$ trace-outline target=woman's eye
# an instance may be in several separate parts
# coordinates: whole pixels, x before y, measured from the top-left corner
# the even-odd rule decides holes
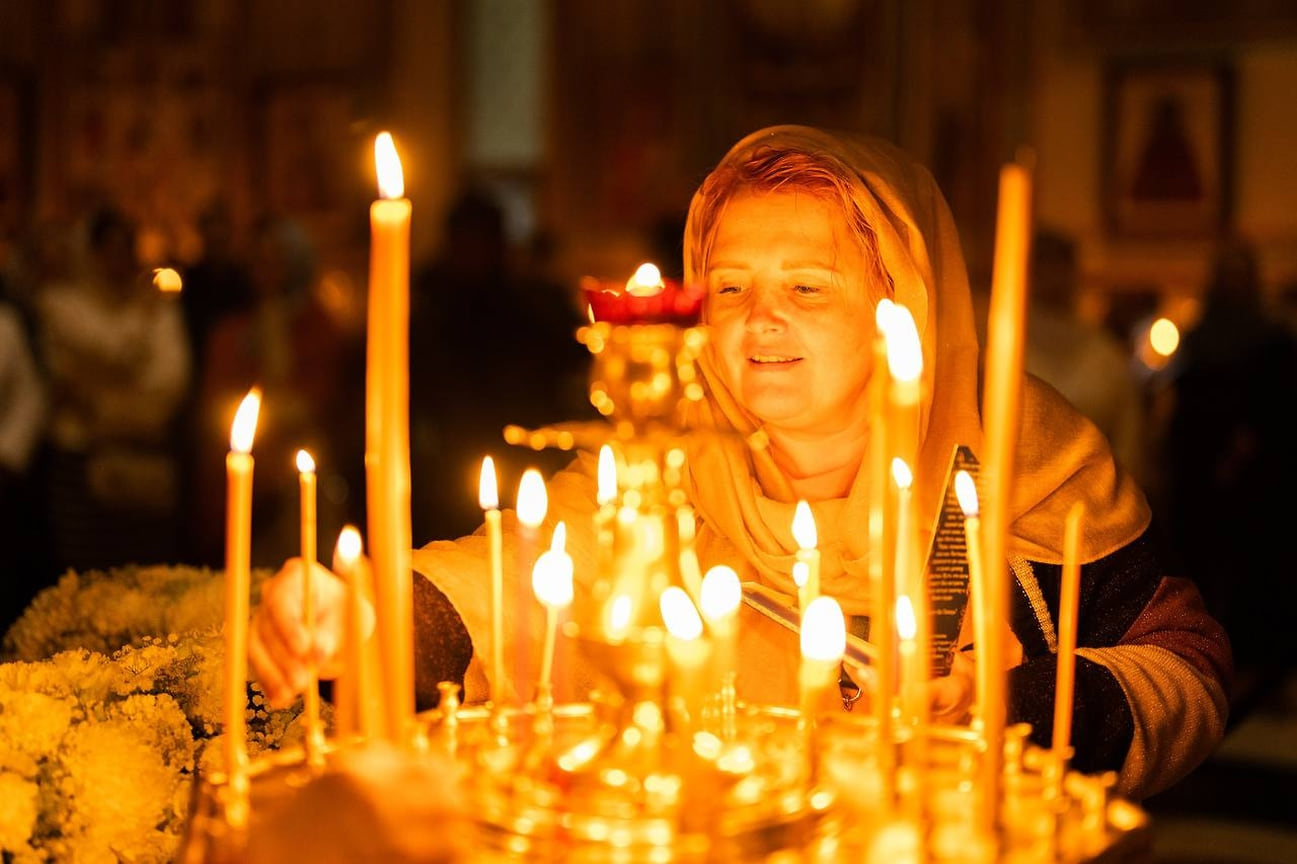
[[[739,293],[741,289],[738,285],[726,284],[718,286],[716,293],[720,295],[731,294],[735,294]]]
[[[815,286],[802,284],[796,284],[793,289],[795,293],[803,295],[816,295],[821,293],[821,289]]]

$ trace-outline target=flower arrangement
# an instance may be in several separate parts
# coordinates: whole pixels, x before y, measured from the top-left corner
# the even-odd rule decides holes
[[[185,824],[192,783],[198,773],[221,768],[221,682],[224,647],[219,627],[222,611],[222,575],[187,567],[133,567],[101,573],[69,574],[40,594],[4,638],[4,663],[0,664],[0,802],[0,859],[17,864],[49,861],[166,862],[175,854]],[[270,711],[258,686],[250,683],[248,710],[249,755],[300,741],[301,731],[294,722],[298,709]],[[265,576],[254,572],[254,596]]]

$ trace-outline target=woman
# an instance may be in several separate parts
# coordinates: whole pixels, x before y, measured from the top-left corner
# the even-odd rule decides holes
[[[881,140],[841,138],[812,128],[785,126],[759,131],[739,142],[701,186],[690,207],[684,245],[686,278],[706,285],[710,344],[701,362],[708,393],[689,419],[690,426],[736,431],[698,441],[689,450],[691,500],[698,515],[698,551],[703,568],[726,562],[747,579],[789,594],[795,545],[790,528],[796,499],[812,501],[822,554],[822,591],[838,598],[849,615],[868,613],[867,464],[871,439],[864,395],[872,370],[869,351],[876,302],[887,296],[911,309],[922,333],[925,365],[917,498],[920,525],[932,525],[955,445],[982,449],[977,404],[977,347],[967,278],[950,212],[927,171]],[[1024,383],[1024,415],[1013,500],[1010,560],[1017,582],[1009,627],[1022,655],[1010,673],[1009,718],[1033,723],[1039,741],[1049,737],[1055,667],[1050,643],[1059,592],[1063,516],[1076,499],[1087,503],[1074,744],[1081,770],[1121,769],[1120,789],[1129,796],[1145,796],[1174,782],[1206,756],[1223,731],[1229,644],[1189,583],[1163,577],[1146,537],[1150,515],[1141,493],[1115,464],[1101,435],[1054,391],[1031,378]],[[416,553],[416,606],[452,624],[416,627],[422,654],[458,655],[460,665],[419,672],[420,684],[462,670],[469,652],[490,656],[485,538],[431,544]],[[299,569],[288,566],[269,588],[253,642],[253,661],[274,699],[289,698],[303,681],[300,659],[313,646],[294,619]],[[763,702],[789,702],[796,690],[796,638],[758,615],[741,620],[739,695]],[[579,578],[593,570],[589,526],[595,495],[592,458],[585,453],[550,482],[550,522],[565,519]],[[933,693],[934,708],[947,720],[965,713],[972,692],[966,659]],[[539,610],[515,610],[505,648],[537,638]],[[327,658],[337,643],[337,618],[313,647]],[[483,695],[475,662],[466,681],[469,698]],[[578,665],[567,696],[580,696],[587,681]],[[458,620],[466,620],[473,645],[465,645]],[[336,606],[337,584],[320,580],[328,592]],[[429,653],[421,648],[428,636],[440,641]]]

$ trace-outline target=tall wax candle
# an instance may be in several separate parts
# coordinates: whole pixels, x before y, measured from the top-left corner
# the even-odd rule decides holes
[[[912,620],[906,624],[910,631],[902,643],[903,655],[908,644],[910,651],[903,659],[901,686],[904,721],[913,728],[913,736],[925,735],[928,718],[928,690],[930,665],[928,643],[930,623],[925,620],[927,604],[912,599],[926,596],[919,541],[916,530],[912,484],[913,476],[908,465],[898,457],[893,460],[892,471],[897,490],[897,517],[896,580],[901,599],[905,599]]]
[[[799,701],[801,729],[804,739],[808,782],[814,785],[818,775],[819,750],[816,723],[819,707],[836,686],[841,662],[845,652],[846,640],[845,618],[839,605],[832,597],[822,595],[809,603],[803,615],[803,624],[800,636],[801,658],[799,673]]]
[[[533,567],[543,550],[541,543],[541,531],[548,507],[547,492],[542,474],[536,468],[527,468],[521,476],[516,496],[515,511],[517,522],[515,567],[520,577],[516,581],[514,607],[520,610],[528,608],[532,598],[526,575],[532,573]],[[513,650],[512,675],[515,681],[529,683],[536,680],[536,657],[527,639],[517,639]]]
[[[659,608],[667,633],[665,644],[669,666],[668,687],[672,701],[678,708],[682,708],[690,729],[699,725],[704,697],[706,672],[709,649],[707,642],[702,639],[703,625],[698,611],[688,593],[678,586],[668,586],[659,597]]]
[[[483,509],[488,543],[491,580],[491,612],[490,695],[493,710],[498,712],[504,707],[505,685],[503,598],[503,543],[496,474],[492,457],[486,456],[483,460],[479,481],[479,505]]]
[[[566,531],[565,524],[561,521],[556,525],[550,548],[538,556],[532,571],[532,586],[536,597],[546,609],[546,626],[536,696],[537,705],[547,709],[552,703],[554,657],[557,649],[558,615],[572,603],[574,565],[565,548]]]
[[[317,559],[317,486],[316,465],[310,453],[304,449],[297,451],[296,462],[299,474],[300,557],[302,564],[302,622],[305,632],[314,640],[316,622],[315,598],[312,589],[312,572]],[[320,701],[318,685],[318,671],[313,660],[309,668],[304,694],[305,736],[304,750],[307,762],[315,767],[323,763],[323,735],[320,717]]]
[[[251,510],[254,462],[251,452],[260,406],[260,391],[254,388],[242,400],[232,425],[230,450],[226,458],[227,492],[226,516],[225,643],[224,681],[225,685],[225,758],[231,796],[230,820],[239,825],[247,818],[248,760],[246,749],[247,667],[250,572]]]
[[[341,736],[358,735],[366,739],[377,735],[387,726],[382,714],[387,706],[383,700],[378,678],[380,659],[374,640],[367,638],[365,631],[364,608],[370,596],[370,568],[363,554],[363,541],[359,532],[354,526],[348,525],[341,530],[335,548],[333,569],[346,584],[345,637],[344,672],[335,683],[335,704],[338,730]]]
[[[392,741],[406,741],[413,733],[414,702],[409,433],[409,246],[411,203],[404,196],[403,171],[390,133],[382,132],[375,139],[375,157],[381,197],[370,205],[371,234],[367,350],[366,417],[366,472],[370,554],[374,570],[374,588],[386,724],[382,735]]]
[[[713,658],[715,673],[711,686],[723,688],[732,684],[737,660],[737,617],[742,598],[742,589],[738,575],[733,569],[725,565],[717,565],[710,568],[703,577],[700,595],[700,611],[708,626],[714,646]]]
[[[1084,512],[1084,502],[1078,501],[1070,509],[1065,520],[1062,578],[1059,618],[1055,702],[1052,743],[1054,754],[1060,765],[1064,762],[1070,745],[1074,696],[1080,580],[1079,545],[1080,527]]]
[[[985,730],[985,712],[986,694],[993,686],[991,679],[995,673],[987,663],[986,654],[979,648],[990,641],[991,628],[998,626],[990,618],[988,594],[983,566],[979,504],[975,482],[969,472],[960,469],[955,476],[956,495],[964,518],[964,529],[972,606],[976,691],[975,709],[978,731]]]
[[[890,807],[895,799],[894,772],[895,754],[892,713],[896,676],[895,633],[893,618],[895,587],[892,578],[891,557],[895,548],[888,542],[889,530],[888,508],[890,481],[889,467],[890,446],[887,440],[886,414],[890,385],[885,328],[894,304],[884,297],[875,309],[875,327],[871,344],[871,375],[867,392],[869,416],[868,471],[869,511],[868,520],[869,542],[870,625],[869,638],[876,651],[874,666],[877,682],[871,699],[877,729],[875,755],[882,784],[881,798],[885,807]]]
[[[986,748],[984,756],[990,763],[980,794],[976,823],[985,834],[998,838],[1001,822],[1002,778],[1007,681],[1006,656],[1002,625],[1008,621],[1009,575],[1007,562],[1008,508],[1020,422],[1027,267],[1029,249],[1031,181],[1028,167],[1012,162],[1001,169],[988,325],[988,334],[982,410],[985,456],[982,462],[984,500],[982,507],[982,570],[985,580],[988,633],[977,649],[989,671],[982,707]]]

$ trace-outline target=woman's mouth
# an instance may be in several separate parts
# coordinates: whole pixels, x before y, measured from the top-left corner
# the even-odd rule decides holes
[[[780,366],[786,366],[800,361],[803,358],[783,355],[765,354],[756,354],[748,356],[748,362],[754,365],[767,367]]]

